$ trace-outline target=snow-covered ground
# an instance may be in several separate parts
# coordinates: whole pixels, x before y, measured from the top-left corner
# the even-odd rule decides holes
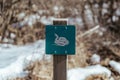
[[[45,40],[40,40],[34,43],[23,46],[18,46],[7,44],[0,44],[0,80],[7,80],[7,78],[11,78],[21,76],[21,77],[27,75],[27,72],[22,70],[32,61],[38,60],[36,59],[42,60],[43,58],[48,60],[52,57],[50,56],[46,56],[45,53]],[[95,54],[91,57],[91,61],[93,64],[97,64],[98,65],[94,65],[83,68],[76,68],[68,70],[68,80],[85,80],[85,78],[91,75],[101,74],[105,74],[109,77],[111,76],[111,72],[108,68],[104,67],[99,64],[100,62],[100,56],[96,54]],[[39,15],[45,12],[50,13],[47,11],[43,10],[39,10],[38,13],[40,14],[35,14],[27,16],[26,16],[25,12],[24,14],[23,12],[18,15],[18,18],[19,20],[24,19],[19,24],[20,27],[26,25],[32,26],[36,21],[39,21],[43,23],[44,24],[52,24],[53,19],[57,19],[55,17],[51,16],[47,17],[45,16],[41,16]],[[70,24],[74,25],[75,23],[76,22],[78,26],[82,26],[84,25],[82,20],[80,15],[79,17],[73,18],[69,17],[68,20],[69,18],[68,24]],[[120,73],[120,63],[119,63],[115,61],[110,61],[110,63],[109,63],[112,68],[119,73]],[[92,14],[90,10],[89,9],[85,11],[86,18],[90,21],[87,22],[91,21],[93,22],[92,18]],[[56,5],[53,10],[56,12],[59,12],[58,9],[62,10],[63,9],[62,7],[58,8]],[[120,9],[119,8],[116,12],[116,13],[119,17],[120,14],[119,13]],[[107,12],[108,11],[103,10],[103,14]],[[97,26],[93,29],[97,29],[100,27],[98,26]],[[95,22],[98,23],[97,19]],[[86,8],[88,8],[87,5]],[[92,30],[91,33],[93,30],[92,28]],[[55,13],[57,14],[59,13]],[[97,8],[97,5],[96,6]]]
[[[32,44],[30,44],[23,46],[17,46],[5,44],[0,44],[0,80],[6,80],[8,78],[19,76],[23,76],[28,72],[24,72],[23,69],[28,65],[30,61],[34,61],[38,59],[41,60],[44,58],[42,57],[46,57],[43,59],[50,59],[50,56],[47,56],[44,54],[45,52],[44,53],[45,49],[45,42],[44,40],[40,40]]]
[[[95,65],[93,66],[89,66],[84,68],[80,68],[72,69],[68,71],[68,80],[84,80],[88,77],[92,75],[96,75],[103,74],[107,75],[107,77],[110,77],[111,75],[111,71],[108,69],[100,65]]]
[[[27,71],[24,71],[24,68],[26,68],[28,64],[32,61],[38,60],[36,59],[42,60],[43,58],[47,60],[51,59],[51,56],[45,55],[45,40],[40,40],[34,43],[23,46],[19,46],[4,44],[0,44],[0,80],[7,80],[9,78],[19,77],[23,77],[23,76],[27,75]],[[104,74],[108,76],[106,77],[111,77],[111,71],[107,68],[103,66],[102,67],[99,63],[100,59],[100,57],[98,55],[94,54],[91,58],[92,62],[97,61],[98,64],[96,65],[89,66],[84,68],[75,68],[68,70],[68,77],[67,75],[68,80],[85,80],[85,78],[91,75]],[[110,61],[110,63],[109,63],[112,67],[114,69],[119,72],[120,63],[114,61]]]

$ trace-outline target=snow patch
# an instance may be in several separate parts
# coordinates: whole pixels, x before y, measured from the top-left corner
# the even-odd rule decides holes
[[[26,16],[23,21],[20,22],[21,27],[22,26],[26,25],[31,26],[36,23],[36,22],[40,20],[40,16],[37,14],[31,14],[33,15]]]
[[[22,56],[17,59],[19,60],[17,60],[13,63],[11,63],[8,67],[2,68],[0,68],[0,80],[7,80],[9,78],[15,78],[17,76],[22,76],[24,74],[28,74],[25,72],[23,72],[23,70],[25,63],[24,65],[24,60],[25,56]]]
[[[120,63],[113,60],[109,62],[110,66],[117,72],[120,74]]]
[[[99,6],[100,5],[96,4],[95,3],[94,8],[99,8]]]
[[[112,19],[114,22],[119,20],[119,17],[118,17],[114,15],[112,18]]]
[[[26,15],[23,11],[22,13],[18,14],[17,16],[19,20],[23,19]]]
[[[27,71],[24,71],[24,69],[28,66],[31,61],[33,62],[37,60],[43,60],[43,59],[47,60],[51,58],[51,56],[45,56],[45,40],[40,40],[32,44],[30,44],[23,46],[17,46],[6,44],[6,45],[4,44],[0,44],[0,55],[1,53],[0,58],[0,80],[7,80],[8,78],[12,78],[25,76],[27,75]]]
[[[106,14],[107,12],[108,14],[108,10],[104,8],[102,10],[102,15]]]
[[[59,14],[61,10],[62,12],[64,9],[64,7],[60,6],[55,6],[54,5],[53,10],[55,14]]]
[[[116,11],[116,15],[119,16],[120,16],[120,9],[119,7]]]
[[[44,16],[40,18],[42,19],[40,20],[43,24],[48,25],[52,24],[52,23],[55,18],[55,17],[50,16],[48,17]]]
[[[78,68],[69,70],[68,73],[67,78],[68,76],[68,80],[84,80],[89,76],[93,75],[104,74],[109,77],[111,76],[111,71],[105,67],[104,67],[100,65],[93,65],[95,66],[90,66],[83,68]]]
[[[60,10],[59,9],[58,6],[54,6],[53,10],[56,11]]]
[[[85,9],[89,9],[90,7],[90,6],[86,4],[85,7]]]
[[[47,14],[51,13],[47,10],[38,10],[38,12],[37,10],[38,14],[42,15],[47,13]]]
[[[109,5],[107,3],[103,3],[103,8],[109,8]]]
[[[16,36],[13,32],[12,34],[11,32],[10,37],[14,39]]]
[[[100,56],[96,54],[94,54],[93,56],[92,54],[91,61],[93,64],[100,63]]]

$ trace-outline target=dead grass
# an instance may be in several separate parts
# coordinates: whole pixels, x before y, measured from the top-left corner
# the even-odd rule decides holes
[[[21,78],[11,79],[14,80],[52,80],[53,74],[53,63],[52,59],[49,61],[44,60],[40,61],[37,61],[33,63],[30,64],[25,70],[29,71],[28,77],[27,75],[25,78]],[[74,68],[77,67],[84,67],[88,65],[87,60],[88,59],[87,55],[85,51],[86,51],[84,47],[85,47],[84,44],[80,44],[79,47],[76,48],[77,53],[75,54],[77,55],[74,55],[68,56],[68,66],[67,64],[68,69]]]
[[[52,73],[53,68],[52,65],[52,61],[48,61],[50,62],[43,60],[41,61],[37,61],[33,63],[30,64],[25,70],[29,71],[29,72],[28,76],[24,77],[25,78],[21,78],[11,79],[12,80],[52,80],[52,76],[53,72]]]
[[[30,0],[33,2],[29,3],[28,4],[28,0],[24,1],[15,0],[15,1],[19,1],[14,4],[10,5],[7,5],[3,10],[2,16],[0,16],[0,35],[2,35],[4,37],[8,37],[7,33],[15,33],[18,37],[15,38],[17,39],[13,39],[16,41],[15,44],[23,44],[31,42],[35,42],[34,41],[39,39],[43,39],[45,34],[44,33],[44,26],[42,23],[38,23],[34,24],[32,28],[28,30],[28,27],[30,26],[25,26],[18,32],[17,29],[15,29],[9,28],[12,24],[20,21],[21,20],[16,20],[16,15],[22,12],[28,13],[26,14],[29,15],[33,13],[36,13],[37,9],[43,10],[47,10],[48,12],[41,15],[39,16],[48,16],[46,17],[53,16],[58,18],[62,18],[71,17],[75,18],[79,16],[82,18],[84,29],[83,28],[84,31],[80,31],[81,29],[77,30],[78,36],[77,34],[76,43],[76,47],[77,45],[76,51],[76,55],[74,55],[68,56],[68,69],[74,68],[77,67],[84,67],[90,65],[91,65],[90,60],[91,55],[95,53],[101,56],[102,60],[101,61],[101,65],[105,66],[111,70],[108,63],[111,59],[113,60],[120,61],[120,57],[119,44],[112,44],[117,41],[120,42],[119,36],[115,36],[114,33],[111,33],[110,30],[105,33],[101,36],[98,35],[100,31],[96,33],[96,32],[91,35],[87,35],[87,36],[80,38],[81,34],[86,30],[90,29],[93,25],[99,24],[103,26],[107,26],[111,25],[112,21],[111,23],[106,23],[109,18],[110,14],[113,15],[112,12],[113,9],[108,9],[110,13],[100,16],[101,13],[98,12],[102,12],[98,10],[100,9],[91,8],[94,4],[93,0],[90,0],[90,2],[86,0],[70,0],[72,1],[66,0],[62,0],[58,1],[52,0]],[[28,70],[29,71],[29,75],[24,78],[20,78],[12,79],[13,80],[52,80],[53,75],[52,74],[53,66],[52,68],[53,63],[51,59],[50,63],[49,61],[41,60],[43,61],[37,61],[33,63],[32,63],[24,70]],[[98,22],[95,22],[95,20],[91,21],[87,20],[85,14],[85,7],[83,6],[87,5],[88,3],[90,7],[88,8],[91,9],[93,11],[91,16],[95,17],[95,15],[99,18]],[[94,75],[87,78],[87,80],[109,80],[105,75],[101,74],[99,75]],[[58,14],[57,15],[53,9],[53,8],[55,5],[56,2],[56,5],[64,7],[65,9],[59,12],[61,13]],[[112,71],[112,75],[115,79],[116,80],[120,80],[120,76],[113,71]],[[105,1],[100,0],[96,0],[95,3],[96,4],[100,5],[101,8],[101,3]],[[31,3],[33,4],[40,5],[37,7],[32,7]],[[115,25],[119,26],[119,20],[113,23],[115,23]],[[111,3],[112,0],[108,0],[108,3]],[[106,45],[110,40],[111,43]],[[2,34],[5,30],[6,34]],[[11,15],[10,14],[11,12],[15,13]],[[80,29],[82,27],[78,25]],[[116,0],[114,0],[118,2],[120,1]],[[5,28],[6,25],[8,28]],[[10,18],[10,19],[7,18],[11,17]],[[9,8],[7,7],[10,6]],[[72,13],[75,12],[77,13]]]
[[[107,75],[102,74],[98,74],[100,75],[92,75],[86,78],[86,80],[109,80],[111,79],[106,76]]]
[[[99,43],[102,43],[100,42],[95,42],[100,40],[101,41],[98,36],[97,38],[95,35],[94,37],[94,41],[92,41],[92,38],[82,38],[78,35],[76,39],[76,55],[72,55],[68,56],[68,60],[67,69],[70,69],[78,67],[85,67],[89,65],[92,65],[90,61],[90,57],[95,53],[101,56],[101,60],[100,64],[106,67],[112,71],[112,77],[116,78],[114,79],[116,80],[120,80],[120,78],[119,74],[112,69],[109,65],[109,61],[112,60],[114,60],[119,61],[119,57],[112,52],[111,51],[109,48],[110,47],[106,47]],[[52,80],[53,76],[53,63],[52,59],[49,61],[44,60],[40,61],[37,61],[33,63],[24,70],[29,70],[29,75],[24,78],[18,78],[14,80]],[[85,80],[109,80],[111,79],[107,77],[107,76],[103,74],[98,74],[100,75],[94,75],[90,76]],[[102,39],[101,36],[100,38]],[[95,38],[96,37],[96,40]],[[95,43],[97,44],[94,44]]]

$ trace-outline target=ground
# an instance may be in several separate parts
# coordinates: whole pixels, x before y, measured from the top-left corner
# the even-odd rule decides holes
[[[17,78],[19,76],[14,76],[15,79],[12,78],[11,80],[52,80],[53,76],[52,74],[53,72],[53,65],[52,56],[49,57],[51,58],[46,57],[44,50],[45,46],[45,25],[53,24],[52,23],[53,19],[63,18],[67,18],[68,20],[68,24],[75,25],[77,29],[75,30],[77,31],[76,36],[76,55],[72,55],[68,56],[67,64],[68,76],[68,80],[82,80],[80,79],[89,80],[120,80],[120,55],[119,46],[120,48],[119,40],[120,42],[119,34],[120,8],[119,4],[120,4],[119,0],[107,0],[103,1],[97,0],[93,1],[93,0],[88,1],[86,0],[84,1],[80,0],[70,0],[72,1],[64,0],[57,1],[53,0],[47,1],[49,0],[33,0],[35,1],[28,0],[24,1],[20,0],[1,0],[0,3],[0,40],[1,44],[0,45],[0,49],[1,53],[0,58],[1,61],[7,59],[10,59],[6,62],[10,61],[10,64],[6,66],[3,68],[4,67],[2,66],[6,64],[1,64],[2,68],[0,68],[1,79],[5,79],[2,77],[6,76],[4,70],[9,72],[9,69],[14,68],[12,67],[17,63],[21,63],[17,66],[22,66],[20,67],[15,67],[20,70],[13,70],[13,73],[18,73],[16,74],[22,73],[26,71],[28,72],[28,75]],[[27,66],[23,66],[24,60],[25,58],[28,62]],[[81,75],[82,70],[83,71],[83,75],[81,77]],[[41,46],[37,45],[38,43],[42,45]],[[3,56],[5,56],[5,57],[3,60]],[[36,59],[31,59],[34,57]],[[35,50],[35,54],[33,54],[34,52]],[[97,70],[98,68],[101,70]],[[95,67],[96,70],[94,70]],[[33,47],[30,46],[35,46]],[[7,54],[10,53],[9,55]],[[23,54],[28,54],[26,55]],[[34,55],[33,57],[31,56]],[[88,73],[85,72],[87,71]],[[69,73],[74,73],[72,74]]]

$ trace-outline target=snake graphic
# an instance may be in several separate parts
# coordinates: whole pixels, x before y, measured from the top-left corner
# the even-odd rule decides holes
[[[55,32],[55,38],[56,36],[54,43],[58,46],[65,46],[69,44],[69,41],[64,37],[59,37]]]

